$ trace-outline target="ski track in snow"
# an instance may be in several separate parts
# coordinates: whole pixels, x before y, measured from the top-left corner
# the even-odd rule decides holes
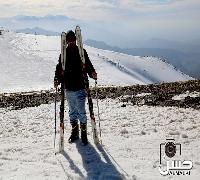
[[[90,142],[88,146],[82,146],[79,140],[75,143],[71,144],[67,143],[71,128],[68,119],[67,113],[68,109],[65,109],[65,150],[63,154],[54,155],[53,141],[54,137],[54,104],[45,105],[19,110],[0,109],[0,120],[1,124],[0,135],[1,142],[0,151],[0,179],[4,180],[11,179],[96,179],[127,179],[199,179],[200,177],[200,134],[200,112],[196,110],[171,107],[160,107],[136,106],[128,105],[122,108],[120,103],[116,100],[107,99],[99,101],[101,122],[103,148],[98,149],[93,142],[90,122],[88,119],[88,137]],[[164,178],[160,175],[158,170],[159,162],[159,145],[165,141],[169,137],[182,144],[182,157],[193,162],[193,168],[190,176],[169,176]],[[56,152],[58,150],[59,128],[59,123],[57,124]],[[97,115],[97,106],[94,104],[95,115]]]

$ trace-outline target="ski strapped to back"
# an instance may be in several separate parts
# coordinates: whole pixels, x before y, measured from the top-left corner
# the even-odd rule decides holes
[[[60,112],[60,135],[59,148],[59,152],[65,151],[64,150],[64,98],[65,100],[64,91],[64,79],[61,83],[61,95],[60,99],[61,97]],[[64,32],[62,32],[61,37],[61,59],[62,69],[64,73],[65,68],[66,56],[66,49],[67,45],[66,40],[66,33]]]
[[[76,26],[75,32],[76,36],[77,43],[79,51],[79,54],[83,65],[82,66],[82,72],[83,72],[85,88],[87,93],[88,100],[89,110],[91,121],[92,128],[93,134],[93,138],[95,143],[99,143],[99,140],[97,131],[95,118],[93,108],[93,104],[91,95],[89,87],[89,84],[86,73],[85,72],[85,59],[83,45],[82,41],[81,30],[79,26]]]

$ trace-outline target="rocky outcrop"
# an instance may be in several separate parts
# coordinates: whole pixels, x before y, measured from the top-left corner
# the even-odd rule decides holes
[[[122,101],[124,106],[128,103],[134,105],[139,105],[162,106],[176,106],[185,108],[192,107],[190,108],[200,109],[200,97],[192,97],[188,96],[181,100],[173,100],[172,97],[186,92],[200,92],[200,80],[190,80],[192,81],[181,82],[167,83],[144,85],[139,85],[120,87],[100,87],[95,89],[91,87],[91,94],[93,98],[96,98],[96,91],[99,99],[110,98],[119,98],[120,101]],[[19,109],[27,107],[38,106],[42,104],[52,103],[55,99],[55,92],[52,88],[51,90],[41,91],[26,92],[14,93],[6,93],[0,94],[0,108],[4,108],[9,107],[12,109]],[[138,95],[142,93],[149,93],[146,95]],[[59,102],[59,93],[56,98]]]
[[[45,104],[53,102],[54,100],[55,95],[53,90],[49,90],[45,91],[34,91],[30,92],[12,93],[6,93],[0,94],[0,108],[4,108],[9,107],[12,109],[21,109],[27,107],[31,107],[38,106],[42,104]]]

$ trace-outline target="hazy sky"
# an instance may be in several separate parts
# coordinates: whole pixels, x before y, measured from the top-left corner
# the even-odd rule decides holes
[[[39,16],[43,16],[51,14],[54,15],[62,15],[92,23],[104,23],[109,30],[113,30],[115,33],[130,39],[139,38],[144,38],[162,37],[168,39],[187,40],[191,38],[196,39],[200,37],[200,0],[55,0],[0,0],[0,17],[9,17],[18,15]]]
[[[38,15],[38,16],[50,14],[62,15],[66,15],[70,17],[91,20],[100,20],[115,21],[117,17],[119,21],[120,20],[124,20],[125,17],[129,20],[137,18],[145,18],[148,16],[165,17],[170,19],[170,17],[176,14],[180,15],[185,18],[189,19],[199,14],[200,0],[55,0],[17,0],[0,0],[0,7],[1,17],[7,17],[17,15]]]

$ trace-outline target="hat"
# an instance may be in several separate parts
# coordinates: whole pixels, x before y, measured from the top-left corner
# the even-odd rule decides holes
[[[76,40],[76,36],[74,32],[71,30],[69,30],[66,34],[66,38],[67,42],[69,39],[71,41],[75,41]]]

